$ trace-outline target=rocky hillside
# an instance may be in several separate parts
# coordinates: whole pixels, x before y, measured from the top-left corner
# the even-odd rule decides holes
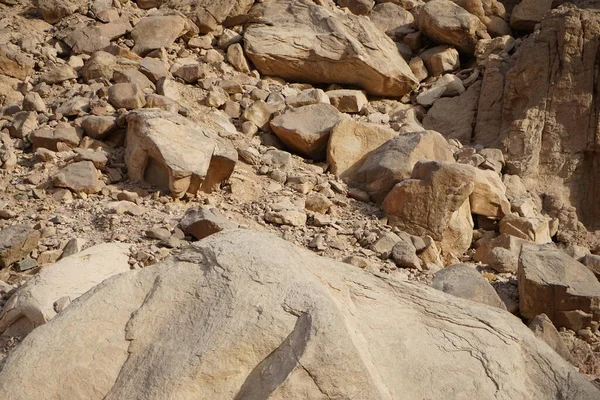
[[[508,0],[113,0],[2,0],[0,4],[0,352],[0,399],[399,399],[599,399],[600,385],[600,185],[600,8],[596,1]]]

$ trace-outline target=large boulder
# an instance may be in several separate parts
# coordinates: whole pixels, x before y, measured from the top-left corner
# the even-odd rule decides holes
[[[231,231],[211,236],[195,244],[175,260],[122,274],[102,283],[71,304],[59,317],[33,331],[6,359],[0,372],[0,397],[15,400],[45,398],[127,399],[132,398],[159,399],[237,398],[308,399],[342,398],[365,399],[407,398],[414,399],[460,397],[509,399],[548,398],[587,400],[598,399],[598,390],[513,316],[504,311],[449,296],[434,289],[379,277],[303,250],[269,233]]]
[[[431,0],[420,10],[417,23],[420,31],[427,37],[433,41],[440,44],[447,44],[455,46],[461,53],[473,55],[477,41],[481,39],[489,39],[490,37],[485,26],[478,18],[461,7],[448,0]]]
[[[291,110],[274,118],[270,121],[270,125],[274,132],[285,145],[297,152],[314,160],[320,160],[325,159],[328,140],[332,129],[341,119],[341,115],[335,107],[329,104],[320,103],[305,106]]]
[[[600,60],[597,56],[600,45],[597,38],[600,33],[600,16],[592,11],[563,6],[549,12],[541,24],[541,29],[525,39],[509,61],[498,64],[490,62],[485,70],[477,116],[474,143],[501,148],[505,152],[507,170],[510,174],[521,176],[533,192],[561,199],[566,205],[576,207],[579,218],[590,230],[600,228],[600,202],[596,201],[600,186],[600,160],[597,156],[600,140],[596,105],[599,101],[595,71],[600,65]]]
[[[399,182],[410,177],[414,166],[417,162],[423,160],[454,161],[452,150],[446,139],[438,133],[433,131],[422,131],[400,135],[385,143],[366,156],[364,162],[341,175],[343,180],[352,185],[360,188],[368,193],[374,201],[381,202],[392,188]],[[349,142],[346,146],[352,146]]]
[[[547,12],[551,10],[552,6],[553,0],[524,0],[517,4],[511,13],[510,26],[516,30],[530,31],[534,30],[536,24],[540,23],[544,18]]]
[[[135,45],[132,50],[137,54],[144,55],[153,50],[163,47],[167,48],[179,37],[186,33],[189,29],[186,19],[178,15],[167,15],[165,16],[154,16],[143,18],[136,24],[131,33],[131,36],[135,43]]]
[[[127,117],[128,121],[125,159],[129,177],[134,181],[146,181],[170,192],[174,197],[182,197],[186,192],[195,193],[200,190],[209,192],[230,177],[237,160],[237,153],[230,144],[219,137],[212,127],[193,122],[179,115],[156,109],[132,111]]]
[[[310,0],[274,0],[253,6],[252,13],[262,15],[261,24],[250,24],[245,32],[244,39],[246,53],[259,71],[264,75],[278,76],[289,80],[319,83],[335,83],[359,86],[371,94],[390,96],[403,96],[418,86],[418,81],[392,41],[366,18],[346,13],[326,5],[319,5]]]
[[[429,162],[417,162],[409,179],[405,179],[396,185],[389,193],[384,200],[383,207],[388,216],[389,224],[416,236],[430,236],[441,245],[441,250],[447,261],[452,261],[469,249],[472,241],[473,222],[470,207],[469,196],[473,193],[475,185],[473,181],[472,170],[466,165],[444,162],[431,161]]]
[[[55,303],[61,299],[73,301],[99,283],[112,276],[130,270],[129,262],[129,249],[130,245],[121,243],[109,243],[94,246],[81,252],[65,258],[54,264],[46,266],[17,290],[9,299],[0,312],[0,336],[24,336],[37,327],[46,323],[56,315]]]
[[[476,269],[474,265],[462,264],[457,264],[444,268],[435,273],[431,286],[435,288],[449,294],[469,300],[506,310],[506,307],[491,284]]]
[[[600,321],[600,283],[589,269],[552,245],[523,244],[519,260],[518,277],[520,312],[524,318],[531,319],[540,314],[546,314],[557,327],[565,327],[576,331]]]
[[[8,46],[3,43],[0,47],[0,74],[6,75],[6,76],[22,80],[33,73],[33,69],[35,65],[34,60],[17,49]]]
[[[470,13],[478,17],[485,26],[492,37],[511,34],[511,30],[509,24],[505,21],[506,17],[506,12],[504,4],[499,0],[451,0],[464,8]]]

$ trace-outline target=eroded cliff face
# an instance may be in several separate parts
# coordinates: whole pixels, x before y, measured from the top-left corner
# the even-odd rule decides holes
[[[594,201],[600,191],[600,165],[597,159],[597,153],[600,149],[598,82],[600,31],[600,16],[597,12],[564,6],[553,11],[541,24],[541,29],[527,38],[510,60],[490,59],[484,75],[475,134],[475,143],[502,148],[507,156],[507,167],[509,172],[530,180],[530,186],[538,192],[557,197],[577,208],[578,216],[588,229],[596,229],[600,224],[600,203]]]

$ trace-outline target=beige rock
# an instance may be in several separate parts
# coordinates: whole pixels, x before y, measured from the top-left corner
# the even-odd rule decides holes
[[[467,54],[473,54],[478,40],[490,38],[485,25],[476,17],[461,7],[447,0],[431,0],[421,9],[417,23],[420,31],[430,39],[439,44],[448,44],[454,46],[461,52]]]
[[[246,53],[258,70],[264,75],[279,76],[289,80],[357,85],[373,95],[401,96],[408,93],[417,86],[417,80],[391,40],[382,33],[367,19],[316,4],[309,0],[276,0],[270,2],[256,5],[252,10],[262,15],[267,23],[250,25],[245,31],[244,40]]]
[[[337,124],[332,130],[327,149],[327,161],[333,174],[339,177],[343,177],[349,175],[363,163],[366,155],[397,135],[392,129],[380,125],[361,123],[348,119],[344,119]]]
[[[459,96],[450,98],[441,98],[435,101],[423,120],[423,126],[425,129],[434,130],[439,132],[448,139],[455,139],[459,141],[464,145],[470,144],[473,134],[473,129],[481,86],[480,82],[476,82],[467,89],[464,93]]]
[[[597,398],[597,389],[523,325],[521,321],[501,310],[474,303],[414,284],[383,279],[356,268],[311,254],[273,235],[256,232],[234,231],[214,235],[199,242],[178,259],[120,275],[104,282],[68,306],[59,317],[32,332],[24,342],[10,353],[0,372],[0,397],[21,400],[44,397],[100,399],[151,398],[240,398],[307,399],[336,398],[371,399],[398,398],[416,399],[448,397],[448,393],[461,393],[479,399],[559,398],[590,400]],[[423,371],[430,371],[434,379],[424,379]],[[457,371],[449,378],[444,372],[450,370]],[[390,318],[392,311],[403,318]],[[495,360],[482,366],[481,360]]]
[[[591,322],[600,320],[600,284],[592,272],[583,265],[571,258],[565,253],[551,245],[544,245],[524,244],[519,259],[518,281],[519,287],[520,314],[525,318],[531,319],[544,312],[557,327],[564,327],[577,331],[585,327],[590,326]]]
[[[29,111],[42,112],[46,112],[47,109],[44,101],[41,97],[37,92],[28,92],[24,97],[22,105],[24,111]]]
[[[143,107],[146,102],[144,93],[138,85],[129,83],[117,83],[109,88],[108,93],[108,99],[111,105],[118,109],[119,108],[124,108],[129,110]]]
[[[102,35],[102,31],[96,26],[90,25],[88,26],[84,26],[73,31],[64,39],[65,43],[71,48],[71,54],[75,55],[80,54],[92,54],[100,50],[107,48],[110,44],[110,39]]]
[[[181,66],[174,71],[173,75],[182,79],[188,83],[195,83],[200,79],[206,77],[207,68],[205,64],[195,63],[185,64]]]
[[[16,113],[13,117],[12,124],[8,126],[9,133],[11,137],[23,139],[28,138],[31,133],[38,128],[37,113],[28,111],[23,111]]]
[[[184,18],[178,15],[166,15],[164,16],[154,16],[143,18],[136,24],[131,33],[131,36],[135,43],[135,45],[132,50],[136,53],[143,56],[153,50],[169,47],[175,40],[184,34],[189,30],[189,26]]]
[[[117,58],[111,54],[104,51],[98,51],[92,55],[85,63],[81,71],[81,75],[85,82],[101,78],[108,80],[112,80],[114,72],[119,69]]]
[[[546,314],[540,314],[534,318],[529,325],[529,327],[538,338],[542,340],[552,348],[558,354],[566,360],[571,360],[571,355],[569,350],[556,328]]]
[[[535,25],[541,22],[545,16],[552,8],[552,0],[523,0],[515,6],[511,14],[510,25],[514,30],[533,31]]]
[[[149,80],[156,84],[158,80],[168,75],[168,70],[165,64],[165,62],[157,58],[145,57],[140,63],[140,72],[144,74]]]
[[[245,73],[250,73],[250,68],[247,61],[242,47],[238,42],[228,47],[227,52],[227,61],[238,71]]]
[[[452,47],[446,46],[436,46],[422,53],[420,56],[431,75],[436,76],[453,71],[460,68],[460,61],[458,51]]]
[[[347,8],[353,13],[357,15],[367,15],[373,8],[375,3],[374,0],[335,0],[338,6]]]
[[[440,243],[440,250],[446,259],[461,255],[469,248],[471,244],[473,223],[470,210],[469,197],[474,189],[474,185],[469,168],[463,164],[432,162],[417,162],[410,179],[403,180],[394,187],[386,197],[383,203],[383,209],[388,215],[389,223],[411,234],[419,236],[431,236],[436,242]]]
[[[76,128],[69,126],[60,126],[53,130],[46,128],[39,129],[35,131],[30,135],[30,139],[35,149],[41,147],[55,151],[59,151],[60,143],[69,147],[77,147],[79,144],[83,133],[81,129]]]
[[[518,269],[518,258],[520,254],[522,245],[529,241],[507,234],[502,234],[480,245],[477,249],[473,257],[474,260],[486,264],[491,268],[498,272],[503,273],[507,272],[516,273]]]
[[[496,0],[452,0],[472,14],[478,17],[485,26],[492,37],[511,34],[510,26],[508,24],[505,20],[506,16],[506,11],[503,2]]]
[[[285,145],[296,152],[315,160],[320,160],[325,159],[328,140],[332,129],[340,120],[341,116],[335,107],[328,104],[314,104],[291,110],[274,118],[270,123],[270,125],[273,131]]]
[[[81,1],[65,0],[39,0],[36,4],[41,13],[44,20],[52,24],[59,22],[63,18],[72,14],[78,10],[83,5]]]
[[[395,3],[389,2],[384,2],[376,5],[369,14],[369,18],[378,29],[392,37],[400,36],[413,31],[412,27],[414,20],[414,16],[408,11]]]
[[[26,225],[12,225],[3,228],[0,232],[0,268],[5,268],[29,255],[30,252],[36,248],[40,238],[40,232]]]
[[[314,104],[319,104],[321,103],[330,104],[329,98],[323,90],[311,88],[304,90],[297,94],[286,98],[286,103],[291,107],[299,107]]]
[[[454,161],[451,147],[439,133],[432,131],[421,131],[399,135],[388,141],[364,156],[364,160],[355,164],[340,175],[344,181],[351,185],[358,187],[367,192],[373,201],[380,203],[394,186],[401,181],[410,177],[414,166],[418,161],[425,160]],[[345,146],[352,146],[351,142]]]
[[[504,216],[500,222],[500,233],[504,233],[524,239],[535,243],[542,244],[551,242],[549,227],[549,218],[540,216],[541,217],[522,217],[512,214]]]
[[[331,90],[326,92],[327,95],[331,104],[341,112],[348,113],[357,113],[361,112],[364,106],[368,103],[368,99],[363,91],[344,89],[340,89],[336,90]]]
[[[56,263],[45,267],[17,290],[8,300],[0,313],[0,335],[9,337],[14,336],[24,337],[36,328],[50,321],[57,313],[54,307],[55,301],[67,296],[72,301],[79,297],[93,287],[110,277],[129,270],[129,244],[106,243],[94,246],[84,251],[69,257],[64,258]]]
[[[91,115],[86,117],[81,121],[81,126],[85,132],[86,135],[94,139],[102,140],[104,138],[112,132],[116,130],[116,118],[112,116],[95,116]]]
[[[502,182],[500,177],[496,172],[488,170],[483,170],[472,167],[471,170],[474,174],[473,181],[475,185],[473,193],[470,196],[471,213],[488,217],[494,219],[500,219],[510,213],[510,204],[505,194],[506,188]]]
[[[463,264],[457,264],[444,268],[435,274],[431,286],[446,293],[469,300],[506,310],[506,307],[490,283],[476,270],[475,265]]]
[[[81,161],[70,164],[63,168],[56,174],[52,177],[52,182],[55,187],[67,188],[77,193],[82,193],[91,194],[99,192],[104,187],[104,183],[99,178],[100,174],[91,161]]]
[[[310,211],[312,211],[323,214],[329,210],[333,204],[331,200],[329,200],[326,196],[321,193],[317,193],[306,198],[305,204],[305,208]]]
[[[255,125],[261,129],[265,129],[269,126],[269,122],[275,112],[285,108],[284,104],[271,103],[267,103],[261,100],[253,102],[251,106],[245,109],[242,115],[242,119],[245,121],[252,121]]]
[[[21,80],[23,80],[33,72],[33,68],[35,64],[34,60],[24,54],[17,49],[14,49],[3,43],[0,47],[0,74]]]
[[[146,96],[146,108],[159,108],[166,111],[177,114],[181,106],[177,102],[167,96],[163,96],[155,94],[150,95]]]
[[[409,63],[409,68],[410,66],[411,70],[415,76],[419,81],[421,81],[425,80],[428,76],[428,71],[423,61],[420,57],[417,56],[412,58]]]
[[[213,234],[229,229],[234,229],[238,227],[238,225],[224,216],[215,208],[203,207],[193,207],[188,209],[180,221],[180,225],[184,233],[190,235],[199,240],[203,239]]]
[[[68,65],[64,64],[55,67],[47,71],[41,76],[41,80],[49,84],[53,84],[60,83],[67,80],[73,79],[77,79],[78,75],[74,69]]]
[[[253,0],[222,0],[218,1],[210,0],[166,0],[165,7],[182,12],[196,24],[202,34],[217,30],[219,25],[228,17],[235,21],[235,18],[242,16],[247,13],[254,2]]]
[[[155,86],[152,82],[146,75],[139,71],[134,69],[126,69],[121,71],[116,71],[113,75],[113,81],[116,83],[128,83],[136,85],[143,91],[148,90],[155,91]]]
[[[131,112],[127,118],[128,122],[125,161],[127,165],[129,177],[134,181],[145,181],[168,191],[175,197],[182,197],[186,192],[195,193],[199,190],[209,192],[229,178],[237,160],[237,153],[228,143],[220,139],[215,131],[206,125],[194,123],[187,119],[178,115],[155,109]]]

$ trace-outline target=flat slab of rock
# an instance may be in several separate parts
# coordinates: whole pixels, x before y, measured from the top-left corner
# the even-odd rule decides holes
[[[0,74],[21,80],[24,79],[32,73],[35,64],[34,60],[16,49],[13,49],[6,45],[0,45]]]
[[[600,321],[600,283],[592,272],[587,267],[573,259],[564,252],[549,245],[524,244],[521,249],[518,272],[520,312],[524,318],[531,319],[540,314],[546,314],[557,327],[565,327],[576,332],[585,327],[590,326],[591,321]]]
[[[359,86],[371,94],[390,96],[402,96],[413,90],[419,83],[391,40],[366,18],[344,13],[337,9],[319,5],[310,0],[276,0],[256,5],[251,12],[256,12],[266,23],[249,25],[244,33],[245,52],[262,75],[278,76],[289,80],[319,83],[335,83]]]
[[[474,265],[462,264],[456,264],[442,269],[435,274],[432,283],[432,287],[449,294],[469,300],[506,310],[506,307],[491,284],[476,270]]]
[[[40,238],[40,232],[25,225],[15,225],[3,228],[0,232],[0,268],[5,268],[27,256],[37,245]]]
[[[127,165],[129,177],[134,181],[144,181],[171,192],[174,197],[182,197],[186,192],[193,193],[201,190],[210,192],[214,188],[230,177],[237,160],[237,153],[229,143],[219,138],[217,133],[210,127],[193,122],[179,115],[156,109],[133,111],[126,117],[128,122],[125,161]]]
[[[107,243],[92,247],[74,255],[62,259],[54,264],[46,266],[17,290],[8,300],[0,313],[0,335],[7,336],[24,336],[37,327],[44,324],[53,318],[57,313],[54,306],[55,302],[62,298],[67,297],[72,301],[109,277],[130,270],[129,262],[129,244],[117,243]]]
[[[131,32],[131,36],[135,44],[132,50],[136,53],[143,56],[152,51],[162,47],[167,48],[179,37],[188,31],[188,27],[185,19],[178,15],[169,15],[165,16],[152,16],[141,19],[135,26]]]
[[[341,116],[337,109],[332,105],[320,103],[306,106],[291,110],[272,119],[270,125],[275,133],[283,143],[291,149],[301,154],[314,160],[321,160],[325,158],[328,140],[332,129],[340,120]]]
[[[599,391],[516,318],[505,311],[446,295],[435,289],[378,277],[353,267],[313,254],[271,234],[237,230],[218,233],[196,243],[176,260],[125,273],[101,283],[62,311],[60,316],[30,333],[26,340],[9,354],[0,370],[0,398],[19,400],[78,397],[87,399],[176,398],[180,400],[204,398],[243,399],[252,398],[319,399],[328,398],[377,399],[389,398],[432,399],[447,398],[449,393],[461,393],[477,399],[501,399],[557,398],[597,400]]]

